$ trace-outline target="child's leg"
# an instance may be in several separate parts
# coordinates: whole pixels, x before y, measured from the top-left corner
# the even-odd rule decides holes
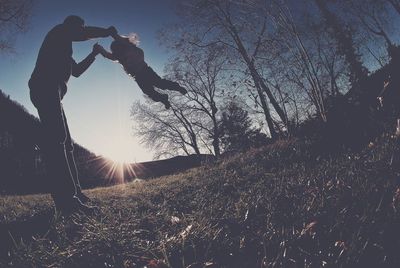
[[[162,79],[156,84],[154,85],[158,87],[158,88],[165,89],[163,90],[167,89],[180,92],[183,95],[187,93],[187,90],[179,85],[177,82],[174,82],[166,79]]]
[[[146,83],[137,77],[136,78],[137,83],[144,93],[148,96],[154,101],[157,102],[161,102],[165,105],[166,109],[169,109],[170,105],[169,101],[168,100],[168,95],[166,94],[162,94],[156,91],[152,85],[148,83]]]
[[[186,94],[187,92],[187,90],[179,85],[177,82],[175,82],[165,79],[161,78],[152,68],[148,67],[146,71],[146,76],[151,82],[152,80],[153,85],[160,89],[167,90],[165,89],[181,92],[179,93]]]

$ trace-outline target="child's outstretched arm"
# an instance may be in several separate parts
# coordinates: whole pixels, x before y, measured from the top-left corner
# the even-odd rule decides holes
[[[116,57],[110,52],[105,49],[105,48],[100,45],[96,43],[94,46],[96,46],[96,48],[102,56],[113,61],[117,61]]]

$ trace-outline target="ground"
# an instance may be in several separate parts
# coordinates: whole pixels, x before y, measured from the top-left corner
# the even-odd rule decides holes
[[[279,142],[269,146],[237,155],[206,166],[175,175],[110,187],[85,191],[101,209],[93,216],[76,215],[68,218],[60,218],[54,215],[49,195],[14,196],[0,196],[0,266],[25,267],[258,267],[400,267],[400,257],[397,253],[400,245],[400,192],[398,188],[399,170],[397,162],[398,141],[385,135],[370,143],[362,152],[320,156],[310,144],[296,140]]]

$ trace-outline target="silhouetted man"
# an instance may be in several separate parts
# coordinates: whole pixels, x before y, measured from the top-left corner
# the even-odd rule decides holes
[[[63,23],[55,26],[46,36],[40,49],[35,67],[29,82],[31,101],[37,109],[40,118],[42,130],[42,140],[41,145],[48,173],[48,185],[57,209],[62,213],[68,214],[78,210],[89,211],[90,207],[82,204],[90,200],[81,191],[77,170],[73,155],[73,146],[66,119],[61,102],[67,91],[67,83],[71,75],[78,77],[94,62],[96,56],[99,52],[94,45],[92,52],[84,59],[80,63],[76,63],[72,57],[72,42],[88,40],[92,38],[105,37],[116,35],[115,27],[104,28],[84,26],[84,20],[77,16],[68,16]]]

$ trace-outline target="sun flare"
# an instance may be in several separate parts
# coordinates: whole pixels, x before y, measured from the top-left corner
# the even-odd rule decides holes
[[[110,181],[107,183],[114,184],[118,184],[132,181],[138,178],[137,171],[140,171],[142,169],[141,164],[135,164],[123,162],[119,162],[99,156],[94,158],[87,161],[87,165],[94,165],[95,169],[97,170],[97,174],[102,177]]]
[[[123,127],[119,126],[120,127],[109,127],[110,132],[100,131],[106,135],[96,135],[91,137],[91,139],[86,143],[98,144],[92,150],[97,156],[90,159],[86,160],[86,164],[97,170],[97,176],[105,179],[105,184],[118,184],[132,181],[138,179],[138,175],[143,174],[144,170],[144,166],[135,160],[139,157],[146,156],[150,154],[138,145],[141,143],[127,130]]]

